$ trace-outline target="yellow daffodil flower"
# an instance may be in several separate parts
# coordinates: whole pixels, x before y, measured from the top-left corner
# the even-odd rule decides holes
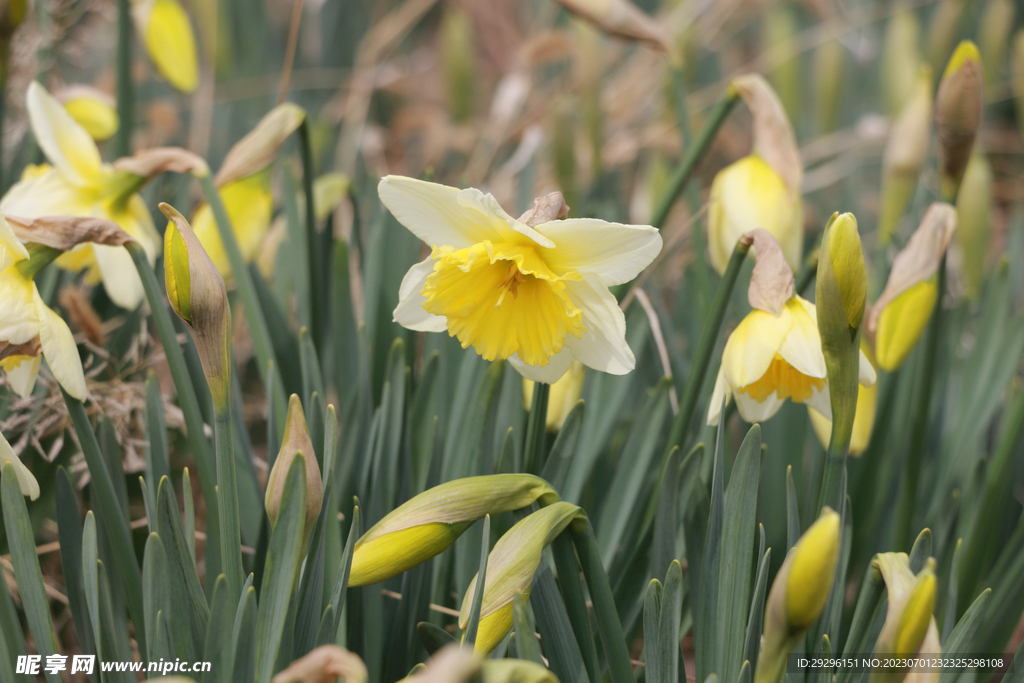
[[[160,239],[144,201],[135,191],[145,179],[131,173],[119,171],[102,162],[95,143],[89,134],[67,111],[62,105],[37,82],[33,81],[28,88],[27,103],[30,122],[36,139],[51,165],[31,168],[0,200],[0,211],[7,215],[28,218],[57,215],[101,217],[114,222],[143,247],[152,262],[160,250]],[[109,298],[124,309],[135,309],[144,297],[142,285],[130,255],[122,247],[85,243],[56,259],[56,265],[69,270],[86,272],[86,280],[93,285],[102,281]]]
[[[133,0],[132,13],[135,24],[150,57],[160,73],[176,88],[184,92],[192,92],[196,88],[198,81],[197,55],[194,36],[188,16],[177,0]]]
[[[761,422],[773,416],[787,398],[807,405],[826,417],[831,417],[826,367],[816,320],[817,313],[814,305],[797,295],[788,300],[778,317],[759,309],[752,310],[730,335],[723,352],[722,361],[709,407],[707,424],[717,424],[723,399],[735,397],[740,414],[747,422]],[[860,355],[859,380],[862,385],[869,386],[875,382],[875,371],[862,351]]]
[[[587,218],[538,220],[522,217],[536,226],[510,217],[492,196],[471,188],[464,190],[398,176],[383,177],[378,188],[382,202],[402,224],[432,248],[431,256],[409,270],[401,285],[394,321],[412,330],[435,332],[447,330],[466,348],[471,346],[487,361],[506,357],[525,378],[550,383],[559,380],[575,359],[588,367],[614,374],[627,374],[635,366],[634,354],[625,342],[625,318],[608,287],[630,281],[658,255],[663,242],[657,230],[648,226],[625,225]]]
[[[2,433],[0,433],[0,469],[5,463],[9,463],[13,466],[22,494],[29,496],[31,500],[35,500],[39,497],[40,489],[38,482],[31,472],[14,452],[10,444]]]
[[[27,397],[34,387],[41,361],[44,356],[53,375],[70,395],[84,401],[86,394],[85,379],[80,357],[72,333],[64,320],[44,303],[34,282],[18,264],[29,261],[30,255],[24,244],[17,238],[5,219],[0,215],[0,367],[5,371],[14,391],[23,397]]]
[[[109,95],[92,87],[75,85],[64,89],[55,95],[69,113],[89,134],[95,141],[102,141],[112,137],[119,127],[119,120],[114,101]]]
[[[546,415],[546,430],[556,432],[560,430],[570,412],[580,399],[586,372],[585,366],[575,361],[563,377],[551,385]],[[523,378],[524,409],[529,411],[532,404],[533,391],[535,383],[530,380]]]

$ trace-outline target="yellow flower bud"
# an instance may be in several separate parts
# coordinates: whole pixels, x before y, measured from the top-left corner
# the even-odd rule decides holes
[[[874,556],[872,565],[881,573],[886,585],[888,600],[886,618],[876,642],[875,653],[881,656],[912,657],[918,654],[939,655],[941,651],[936,623],[933,615],[937,585],[937,580],[934,572],[935,560],[930,557],[921,571],[915,576],[910,569],[908,556],[904,553],[885,553]],[[888,668],[872,670],[868,683],[899,683],[907,674],[907,669],[895,669]]]
[[[827,231],[822,241],[821,254],[828,256],[831,273],[837,284],[849,326],[854,329],[859,328],[864,314],[866,291],[866,269],[856,219],[851,213],[845,213],[838,216]]]
[[[883,50],[881,58],[881,73],[883,96],[888,114],[896,114],[902,111],[910,95],[914,90],[914,85],[917,78],[921,59],[919,51],[920,39],[920,26],[916,13],[904,4],[887,21]]]
[[[566,373],[550,387],[546,416],[546,427],[548,431],[555,432],[559,431],[569,413],[575,406],[580,398],[586,373],[585,366],[578,362],[574,362]],[[531,406],[534,386],[534,381],[523,378],[523,387],[524,408],[529,411]]]
[[[485,585],[480,614],[480,621],[474,648],[475,652],[482,655],[490,653],[511,630],[513,618],[513,599],[517,592],[527,597],[544,548],[582,512],[579,507],[566,502],[557,502],[540,509],[521,520],[500,538],[488,556]],[[460,628],[466,628],[478,577],[474,577],[464,597],[459,619]]]
[[[55,97],[62,103],[68,112],[89,134],[94,140],[101,141],[110,138],[117,130],[119,126],[119,120],[113,98],[99,90],[85,86],[73,86],[56,93]]]
[[[965,172],[957,202],[957,210],[959,219],[956,234],[962,257],[962,270],[966,283],[966,295],[972,299],[978,297],[985,277],[986,259],[989,247],[990,219],[993,203],[993,172],[986,156],[980,152],[974,152]]]
[[[539,477],[522,474],[504,474],[464,478],[439,485],[414,497],[384,517],[356,542],[348,586],[362,586],[380,582],[407,570],[447,549],[474,521],[488,514],[494,515],[528,506],[538,500],[545,504],[557,501],[557,493]]]
[[[167,203],[160,203],[160,209],[171,220],[165,233],[165,279],[167,295],[172,307],[190,329],[216,406],[226,403],[230,386],[230,369],[231,359],[230,346],[231,314],[224,281],[183,216]]]
[[[308,536],[320,513],[323,499],[323,486],[320,470],[308,429],[302,406],[298,396],[293,393],[290,398],[285,428],[281,448],[268,478],[265,496],[265,508],[272,525],[276,525],[287,474],[295,458],[300,456],[304,458],[307,500],[305,518],[304,537]]]
[[[879,219],[879,232],[882,242],[888,243],[896,226],[910,202],[929,149],[932,114],[932,81],[930,68],[923,65],[911,90],[912,94],[892,126],[883,156],[883,173]]]
[[[950,59],[939,86],[935,106],[935,117],[939,141],[940,183],[944,197],[948,200],[955,196],[971,153],[976,135],[982,121],[984,101],[982,64],[977,47],[971,41],[962,41]]]
[[[176,88],[184,92],[192,92],[196,88],[198,81],[197,55],[194,36],[188,16],[177,0],[133,0],[133,17],[147,51],[160,73]]]

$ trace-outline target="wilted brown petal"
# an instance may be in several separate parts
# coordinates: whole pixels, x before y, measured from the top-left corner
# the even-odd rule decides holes
[[[231,182],[258,172],[264,169],[272,163],[280,147],[301,124],[306,116],[305,110],[292,103],[285,103],[277,106],[261,119],[254,129],[235,144],[228,152],[215,178],[215,183],[219,188]]]
[[[148,179],[166,171],[183,174],[190,173],[198,177],[202,177],[209,174],[209,167],[201,157],[187,150],[177,147],[160,147],[140,151],[132,157],[127,157],[117,160],[114,164],[115,170],[127,172]]]
[[[640,40],[651,44],[674,58],[675,51],[670,37],[667,31],[651,17],[627,0],[558,0],[563,6],[594,24],[603,31],[623,38]]]
[[[42,352],[40,340],[38,336],[26,343],[14,345],[0,340],[0,360],[15,356],[23,356],[34,357],[39,356]]]
[[[85,241],[109,246],[122,246],[134,240],[116,224],[106,219],[94,217],[58,216],[45,216],[31,219],[7,215],[6,219],[16,235],[22,242],[38,244],[66,252]]]
[[[790,192],[791,199],[795,199],[799,193],[803,174],[803,169],[793,130],[782,105],[776,93],[760,74],[747,74],[733,79],[731,85],[747,105],[753,114],[754,141],[753,150],[780,175]]]
[[[955,208],[948,203],[936,202],[931,205],[925,214],[920,225],[894,260],[886,286],[879,298],[871,308],[869,320],[869,329],[873,332],[876,328],[878,317],[886,305],[912,286],[935,275],[955,230],[957,218]]]
[[[324,645],[314,649],[300,659],[296,660],[272,679],[272,683],[334,683],[339,680],[348,683],[364,683],[368,675],[365,665],[359,656],[336,645]]]
[[[748,290],[748,301],[752,307],[770,313],[776,317],[780,316],[785,303],[794,295],[794,278],[792,270],[786,262],[781,247],[773,236],[765,230],[759,228],[742,235],[741,242],[753,247],[756,253],[756,261]]]
[[[532,228],[547,222],[565,218],[568,214],[570,208],[565,202],[561,192],[554,192],[535,199],[533,207],[521,215],[518,220]]]

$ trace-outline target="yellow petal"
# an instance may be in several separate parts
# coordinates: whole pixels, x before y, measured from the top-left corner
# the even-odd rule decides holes
[[[66,181],[80,187],[95,184],[101,173],[101,158],[95,143],[89,134],[45,88],[34,80],[29,86],[26,103],[33,132],[37,142],[53,166],[59,170]]]
[[[860,455],[869,445],[876,414],[877,402],[877,384],[870,386],[859,386],[853,429],[849,450],[851,456]],[[830,441],[832,421],[814,409],[809,409],[808,413],[816,435],[826,450]]]
[[[875,346],[876,356],[879,366],[890,372],[900,367],[922,334],[930,318],[938,298],[937,284],[934,277],[915,284],[903,292],[887,305],[879,315],[876,331]]]
[[[149,6],[143,29],[144,42],[152,60],[162,75],[176,88],[185,92],[192,92],[196,87],[198,79],[197,58],[194,36],[187,14],[176,0],[156,0]]]
[[[481,618],[479,622],[477,635],[474,645],[474,653],[479,655],[486,656],[496,648],[511,630],[513,621],[513,603],[509,602],[499,609]],[[529,597],[528,589],[523,596]]]
[[[349,581],[349,587],[365,586],[383,581],[425,561],[447,548],[472,522],[453,524],[433,522],[398,530],[372,539],[356,547],[353,555]]]
[[[99,141],[108,139],[116,132],[119,126],[119,121],[116,110],[113,106],[96,98],[82,96],[64,101],[64,107],[71,115],[89,134],[93,139]]]
[[[734,388],[743,387],[759,380],[766,372],[778,353],[793,325],[792,309],[788,305],[778,318],[766,312],[756,309],[752,310],[741,322],[730,336],[723,351],[722,366],[726,381]]]
[[[839,551],[840,515],[826,506],[816,522],[806,531],[792,551],[794,553],[790,572],[787,578],[786,611],[789,624],[792,630],[805,629],[816,620],[823,610],[829,595]]]

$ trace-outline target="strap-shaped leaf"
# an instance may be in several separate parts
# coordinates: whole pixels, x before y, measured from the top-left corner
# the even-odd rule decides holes
[[[76,631],[82,651],[88,653],[95,653],[94,637],[88,618],[88,612],[82,580],[82,526],[80,513],[74,489],[66,470],[60,466],[56,478],[56,506],[61,560],[67,594]]]
[[[158,622],[165,620],[169,623],[170,615],[173,609],[170,582],[168,576],[168,562],[166,552],[158,534],[152,532],[146,542],[143,564],[143,587],[144,607],[147,631],[158,628]],[[160,656],[157,652],[159,641],[170,642],[170,629],[168,628],[161,638],[154,638],[147,655],[150,661],[157,661]]]
[[[233,670],[232,628],[238,606],[231,598],[226,578],[223,574],[217,577],[213,593],[209,626],[204,651],[204,660],[210,663],[210,670],[204,673],[202,679],[203,683],[218,683],[226,679],[226,673]]]
[[[257,612],[256,603],[256,590],[250,585],[244,591],[239,605],[232,636],[232,649],[234,653],[234,659],[232,672],[230,680],[234,683],[252,683],[255,677]]]

